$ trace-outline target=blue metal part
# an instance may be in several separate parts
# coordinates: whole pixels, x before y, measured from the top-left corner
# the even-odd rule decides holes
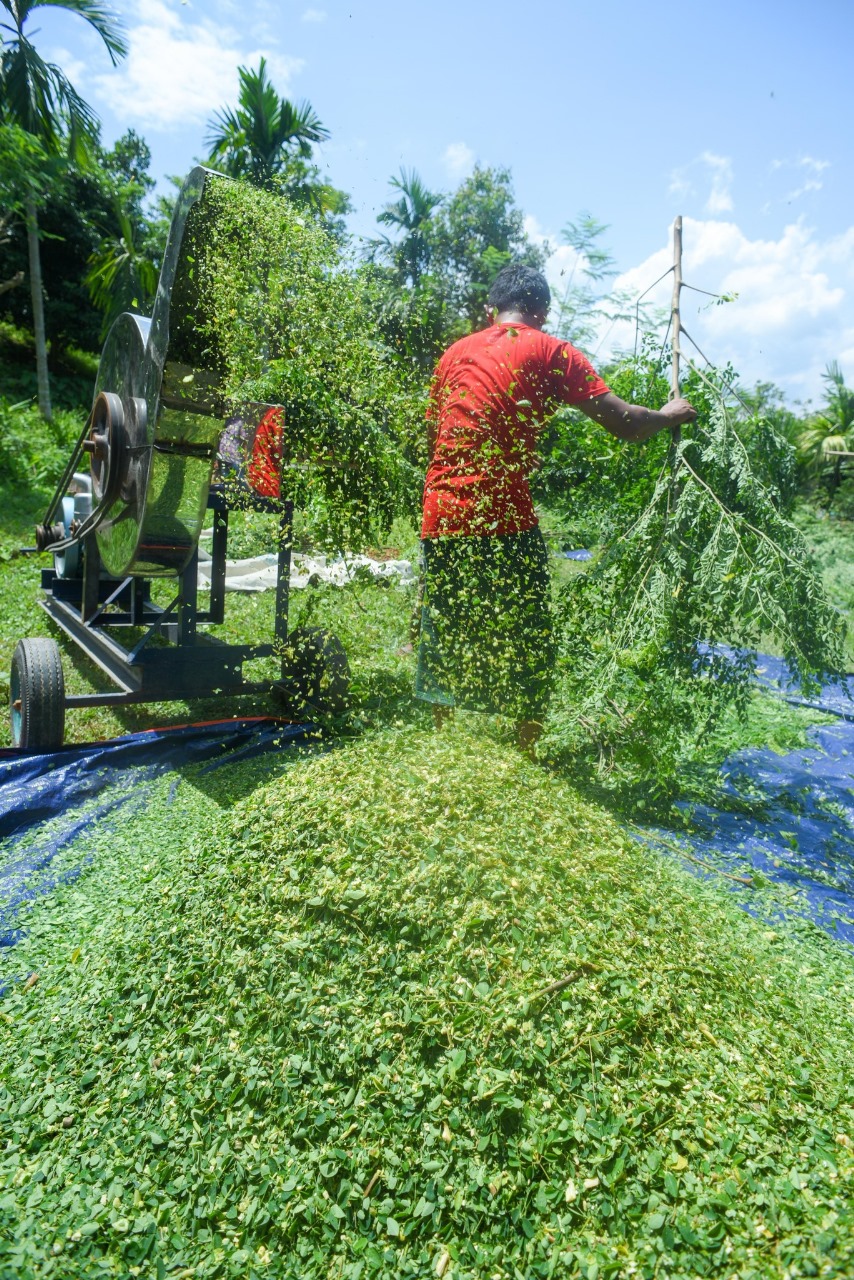
[[[12,738],[13,743],[20,742],[22,734],[22,692],[19,671],[17,665],[13,665],[10,680],[10,711]]]

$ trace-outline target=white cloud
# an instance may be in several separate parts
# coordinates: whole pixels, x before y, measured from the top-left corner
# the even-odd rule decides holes
[[[795,159],[782,159],[776,158],[772,160],[769,167],[772,173],[783,168],[800,168],[819,175],[826,169],[830,167],[831,162],[826,160],[820,160],[807,154]]]
[[[732,165],[729,158],[716,155],[706,150],[701,157],[702,162],[710,169],[712,178],[712,187],[705,207],[707,212],[711,214],[718,214],[731,211],[734,207],[730,191],[733,179]]]
[[[693,198],[696,194],[696,185],[702,181],[696,170],[706,170],[702,174],[703,185],[711,179],[711,184],[705,206],[705,212],[712,214],[728,213],[734,208],[731,193],[733,178],[732,164],[729,157],[721,156],[707,150],[696,157],[687,165],[672,172],[668,189],[669,194],[681,199]]]
[[[685,175],[683,171],[673,171],[668,188],[668,193],[679,198],[686,198],[694,194],[694,189],[692,185]]]
[[[682,318],[686,329],[713,363],[721,366],[730,360],[746,385],[768,380],[777,383],[793,399],[822,397],[822,373],[829,359],[839,359],[849,381],[854,381],[854,225],[842,235],[823,240],[802,219],[787,226],[777,239],[750,239],[734,221],[683,219],[683,274],[686,282],[714,293],[738,293],[737,301],[720,306],[709,305],[713,300],[685,289],[682,295]],[[616,286],[638,294],[672,264],[672,251],[669,232],[666,245],[617,279]],[[634,341],[633,327],[625,324],[608,337],[609,348],[630,348]],[[669,276],[648,295],[653,304],[670,309],[671,280]],[[700,360],[687,341],[684,349],[693,361]]]
[[[791,191],[784,197],[785,203],[791,203],[802,196],[812,191],[819,191],[823,186],[822,182],[815,179],[808,179],[805,183]]]
[[[327,19],[327,11],[314,8],[308,8],[302,13],[301,21],[308,23],[324,23]]]
[[[821,190],[824,182],[818,176],[830,167],[830,162],[806,155],[793,159],[773,159],[769,168],[773,174],[784,170],[794,170],[798,178],[802,180],[793,188],[785,193],[780,199],[780,203],[790,204],[807,194]],[[763,207],[762,212],[767,212],[771,206],[770,202]]]
[[[94,77],[95,94],[144,128],[168,130],[206,121],[215,110],[237,99],[237,65],[256,65],[262,55],[267,57],[271,77],[280,93],[288,94],[291,77],[303,66],[301,60],[283,56],[268,48],[247,48],[241,45],[239,33],[215,21],[194,18],[188,11],[162,0],[137,0],[135,20],[127,22],[128,58],[117,68]]]
[[[681,316],[684,327],[708,358],[720,368],[730,362],[746,386],[768,380],[780,386],[790,400],[822,400],[822,375],[829,360],[838,359],[849,384],[854,384],[854,223],[841,235],[822,238],[802,218],[787,225],[777,238],[752,239],[731,219],[683,218],[683,277],[686,284],[713,294],[737,294],[737,300],[717,306],[714,299],[686,287],[681,295]],[[669,316],[672,290],[672,227],[662,233],[660,248],[613,280],[613,289],[635,299],[658,280],[644,300],[654,314]],[[588,349],[596,365],[635,346],[634,322],[604,322]],[[555,248],[544,269],[556,302],[571,283],[577,283],[584,260],[569,246]],[[555,246],[558,238],[543,228],[535,217],[527,215],[523,227],[534,244]],[[703,368],[703,360],[686,338],[682,345],[687,358]]]
[[[442,157],[443,164],[450,178],[456,180],[462,179],[471,169],[475,161],[475,152],[464,142],[455,142],[448,145]]]
[[[89,68],[84,60],[76,57],[68,49],[56,47],[50,50],[47,56],[48,61],[59,66],[66,76],[79,92],[84,92],[85,83],[88,78]]]

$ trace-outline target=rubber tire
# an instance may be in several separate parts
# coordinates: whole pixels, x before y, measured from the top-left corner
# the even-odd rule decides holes
[[[289,637],[284,661],[286,674],[272,688],[277,699],[292,710],[300,712],[306,711],[321,715],[340,715],[348,708],[351,676],[349,664],[343,645],[335,635],[320,628],[295,628]]]
[[[65,705],[65,688],[59,645],[51,638],[29,638],[20,640],[13,655],[10,686],[10,708],[13,746],[34,751],[49,751],[61,747],[64,739]]]

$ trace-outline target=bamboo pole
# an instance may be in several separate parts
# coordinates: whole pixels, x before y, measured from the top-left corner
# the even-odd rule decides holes
[[[671,310],[671,328],[672,358],[670,399],[677,399],[680,394],[680,360],[681,350],[680,343],[681,335],[680,298],[683,281],[682,272],[682,215],[675,218],[673,233],[673,247],[674,251],[673,284]],[[681,428],[676,426],[672,428],[672,440],[677,445],[681,439]]]
[[[671,398],[677,398],[680,393],[680,341],[681,335],[680,298],[683,281],[682,272],[682,218],[680,214],[674,222],[673,235],[674,256],[672,302],[671,307],[672,351]]]

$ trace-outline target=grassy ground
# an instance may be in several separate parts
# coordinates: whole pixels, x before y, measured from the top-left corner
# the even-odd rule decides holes
[[[842,612],[848,623],[847,651],[850,670],[854,670],[854,583],[854,521],[826,514],[818,508],[804,506],[798,512],[796,518],[821,569],[825,586],[832,600]]]

